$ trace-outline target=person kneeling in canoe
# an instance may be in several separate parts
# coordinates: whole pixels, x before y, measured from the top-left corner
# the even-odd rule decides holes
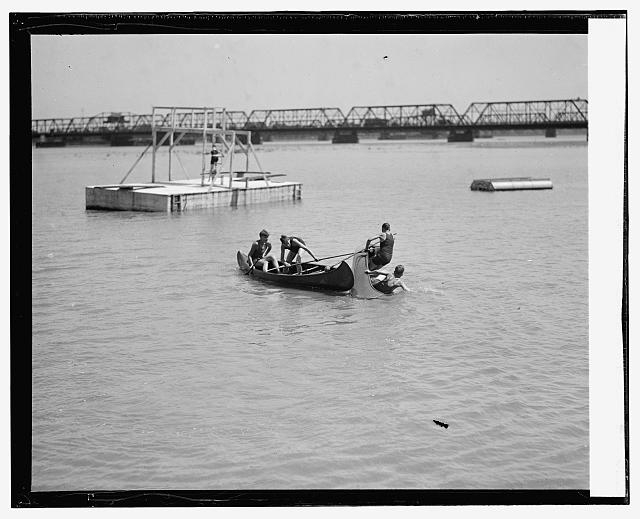
[[[402,288],[405,292],[410,292],[410,290],[400,278],[404,275],[404,265],[397,265],[394,270],[393,274],[379,270],[365,270],[366,273],[372,276],[384,276],[384,279],[379,280],[374,277],[372,277],[371,281],[374,288],[386,294],[390,294],[398,288]]]
[[[296,269],[299,274],[301,271],[300,262],[301,264],[300,249],[304,250],[310,254],[316,262],[317,259],[313,252],[307,247],[305,242],[302,238],[291,236],[281,235],[280,239],[281,243],[281,256],[280,261],[285,263],[286,266],[296,261]],[[285,250],[289,251],[285,260]]]
[[[382,232],[378,235],[372,237],[367,240],[365,247],[366,250],[369,250],[369,269],[379,268],[384,266],[391,262],[394,244],[394,237],[390,230],[390,223],[382,223]],[[379,246],[374,248],[371,243],[379,239]]]
[[[271,244],[268,240],[269,234],[267,230],[263,229],[259,234],[259,240],[253,243],[248,254],[248,261],[251,266],[257,268],[261,268],[267,272],[269,265],[270,260],[275,268],[279,273],[280,271],[279,265],[276,257],[269,254],[272,248]]]

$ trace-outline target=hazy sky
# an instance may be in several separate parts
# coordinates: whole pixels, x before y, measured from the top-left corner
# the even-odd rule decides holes
[[[233,110],[284,108],[338,107],[345,112],[354,105],[368,105],[451,103],[461,112],[473,101],[511,101],[544,99],[587,98],[587,35],[243,35],[160,35],[32,36],[32,72],[33,118],[88,116],[108,111],[150,113],[152,105],[217,106]]]

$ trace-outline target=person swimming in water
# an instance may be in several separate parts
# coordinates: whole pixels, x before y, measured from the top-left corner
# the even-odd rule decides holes
[[[372,276],[371,282],[375,289],[387,294],[391,294],[396,289],[401,288],[407,292],[411,291],[400,278],[403,276],[405,270],[403,265],[397,265],[394,270],[393,274],[380,270],[366,270],[365,272],[371,276]],[[381,281],[376,278],[381,275],[385,277]]]
[[[394,237],[390,230],[390,223],[383,223],[381,233],[368,239],[365,246],[365,249],[369,250],[373,249],[374,254],[370,256],[368,265],[370,269],[380,268],[390,263],[393,255]],[[374,240],[379,240],[379,247],[377,251],[370,245]]]

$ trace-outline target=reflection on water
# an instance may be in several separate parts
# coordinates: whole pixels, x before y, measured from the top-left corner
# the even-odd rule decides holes
[[[84,211],[84,185],[116,182],[142,151],[136,148],[55,148],[33,150],[33,490],[177,488],[584,488],[588,485],[587,230],[586,143],[568,139],[494,139],[450,146],[442,141],[365,142],[335,147],[327,143],[270,143],[262,146],[264,167],[304,183],[304,199],[297,203],[282,203],[178,214]],[[349,254],[375,233],[386,220],[397,234],[393,264],[405,264],[405,282],[413,291],[371,301],[271,285],[238,272],[235,251],[246,252],[264,226],[271,232],[275,251],[280,233],[302,236],[318,255]],[[481,193],[468,190],[473,178],[543,175],[552,179],[555,189],[541,192]],[[184,146],[180,155],[187,171],[199,171],[199,151]],[[447,430],[434,424],[434,418],[450,424]]]

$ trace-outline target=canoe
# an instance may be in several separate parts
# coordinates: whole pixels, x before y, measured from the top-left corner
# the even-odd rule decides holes
[[[312,262],[301,263],[302,273],[297,275],[295,265],[288,267],[283,267],[280,273],[276,271],[265,272],[261,269],[251,269],[246,255],[238,250],[237,255],[238,265],[242,271],[254,277],[268,282],[300,288],[346,292],[352,289],[354,282],[353,274],[348,264],[343,261],[338,265],[331,267]]]
[[[385,296],[386,294],[376,289],[371,282],[371,277],[365,272],[368,268],[368,253],[366,252],[356,252],[352,261],[352,268],[354,280],[353,287],[351,290],[351,296],[358,298],[371,299]]]

